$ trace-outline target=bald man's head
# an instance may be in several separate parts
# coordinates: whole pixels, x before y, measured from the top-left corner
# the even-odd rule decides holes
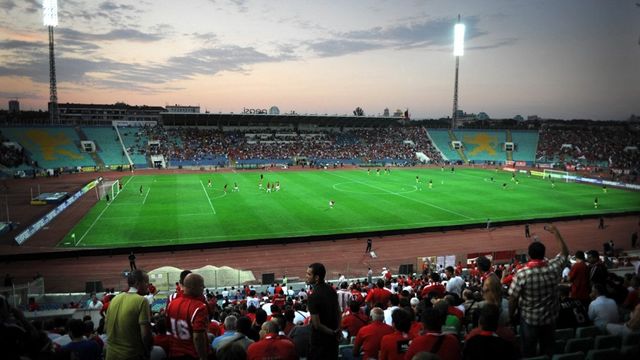
[[[193,297],[199,296],[203,294],[204,286],[204,280],[202,276],[198,274],[192,273],[186,276],[184,280],[184,293],[190,296],[195,296]]]

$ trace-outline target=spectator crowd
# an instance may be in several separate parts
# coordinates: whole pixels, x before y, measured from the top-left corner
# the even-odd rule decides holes
[[[94,294],[84,307],[100,311],[103,316],[97,327],[88,319],[81,320],[34,322],[27,321],[21,311],[10,306],[5,297],[0,297],[0,338],[2,349],[10,349],[5,359],[29,358],[120,359],[134,358],[169,359],[331,359],[337,358],[390,359],[513,359],[573,351],[574,342],[560,334],[589,329],[593,335],[587,342],[584,356],[594,344],[593,336],[610,334],[619,340],[612,345],[620,354],[623,340],[640,334],[640,279],[636,273],[621,278],[609,272],[598,251],[576,251],[572,257],[559,230],[550,225],[544,228],[553,234],[561,252],[555,256],[548,256],[545,245],[538,240],[530,242],[527,261],[512,260],[509,264],[493,264],[489,258],[480,256],[469,263],[437,268],[428,265],[421,274],[393,276],[386,268],[379,278],[340,279],[335,285],[325,281],[327,271],[321,263],[310,264],[306,274],[306,285],[296,290],[284,279],[261,292],[248,285],[213,293],[205,289],[203,277],[185,269],[165,306],[152,313],[153,294],[158,293],[143,270],[133,270],[128,276],[128,288],[117,294],[109,291],[101,300]],[[637,341],[626,348],[628,356],[638,355],[640,345]]]

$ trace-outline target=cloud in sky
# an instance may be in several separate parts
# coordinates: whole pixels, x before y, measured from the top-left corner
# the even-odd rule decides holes
[[[105,33],[95,33],[83,32],[67,28],[60,28],[57,33],[65,40],[70,39],[70,40],[89,41],[112,41],[123,40],[130,41],[149,42],[158,41],[163,39],[163,35],[156,33],[147,33],[134,29],[127,28],[115,29]]]
[[[380,26],[364,30],[357,30],[333,34],[331,38],[309,41],[305,45],[319,56],[326,57],[339,56],[371,50],[389,48],[399,49],[424,48],[434,48],[450,46],[452,39],[452,19],[420,19],[385,27]],[[466,31],[465,40],[470,42],[487,34],[487,31],[481,29],[479,25],[479,18],[474,16],[465,18]],[[511,45],[516,42],[515,38],[510,41],[501,41],[489,46],[478,46],[474,49],[487,49]]]

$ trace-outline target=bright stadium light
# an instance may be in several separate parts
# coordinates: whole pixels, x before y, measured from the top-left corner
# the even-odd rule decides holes
[[[454,56],[463,56],[464,54],[464,43],[465,25],[460,23],[457,23],[454,28]]]
[[[43,0],[43,21],[45,26],[52,26],[54,27],[58,25],[58,13],[57,0]]]

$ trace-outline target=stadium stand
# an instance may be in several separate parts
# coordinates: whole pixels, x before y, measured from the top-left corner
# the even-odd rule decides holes
[[[429,133],[435,144],[441,152],[445,159],[453,162],[462,160],[458,153],[452,148],[448,130],[438,129],[428,129]]]
[[[80,152],[79,147],[80,139],[75,129],[71,127],[7,127],[0,129],[6,137],[22,146],[29,155],[32,161],[36,162],[39,168],[63,168],[87,166],[95,166],[95,163],[87,153]]]
[[[95,142],[97,148],[97,152],[100,157],[107,166],[128,164],[128,161],[124,155],[122,146],[118,138],[116,133],[112,127],[83,127],[83,130],[89,139]]]
[[[515,146],[515,150],[513,153],[513,161],[526,161],[528,165],[532,165],[535,161],[537,145],[538,145],[538,131],[511,130],[512,140]]]
[[[463,142],[465,154],[469,160],[476,162],[486,162],[490,161],[495,162],[504,162],[506,159],[506,155],[503,147],[505,140],[505,131],[485,130],[471,130],[461,129],[454,132],[458,140]]]
[[[134,165],[138,168],[143,168],[148,167],[147,155],[148,139],[147,134],[144,127],[118,127],[123,142],[129,154]]]

